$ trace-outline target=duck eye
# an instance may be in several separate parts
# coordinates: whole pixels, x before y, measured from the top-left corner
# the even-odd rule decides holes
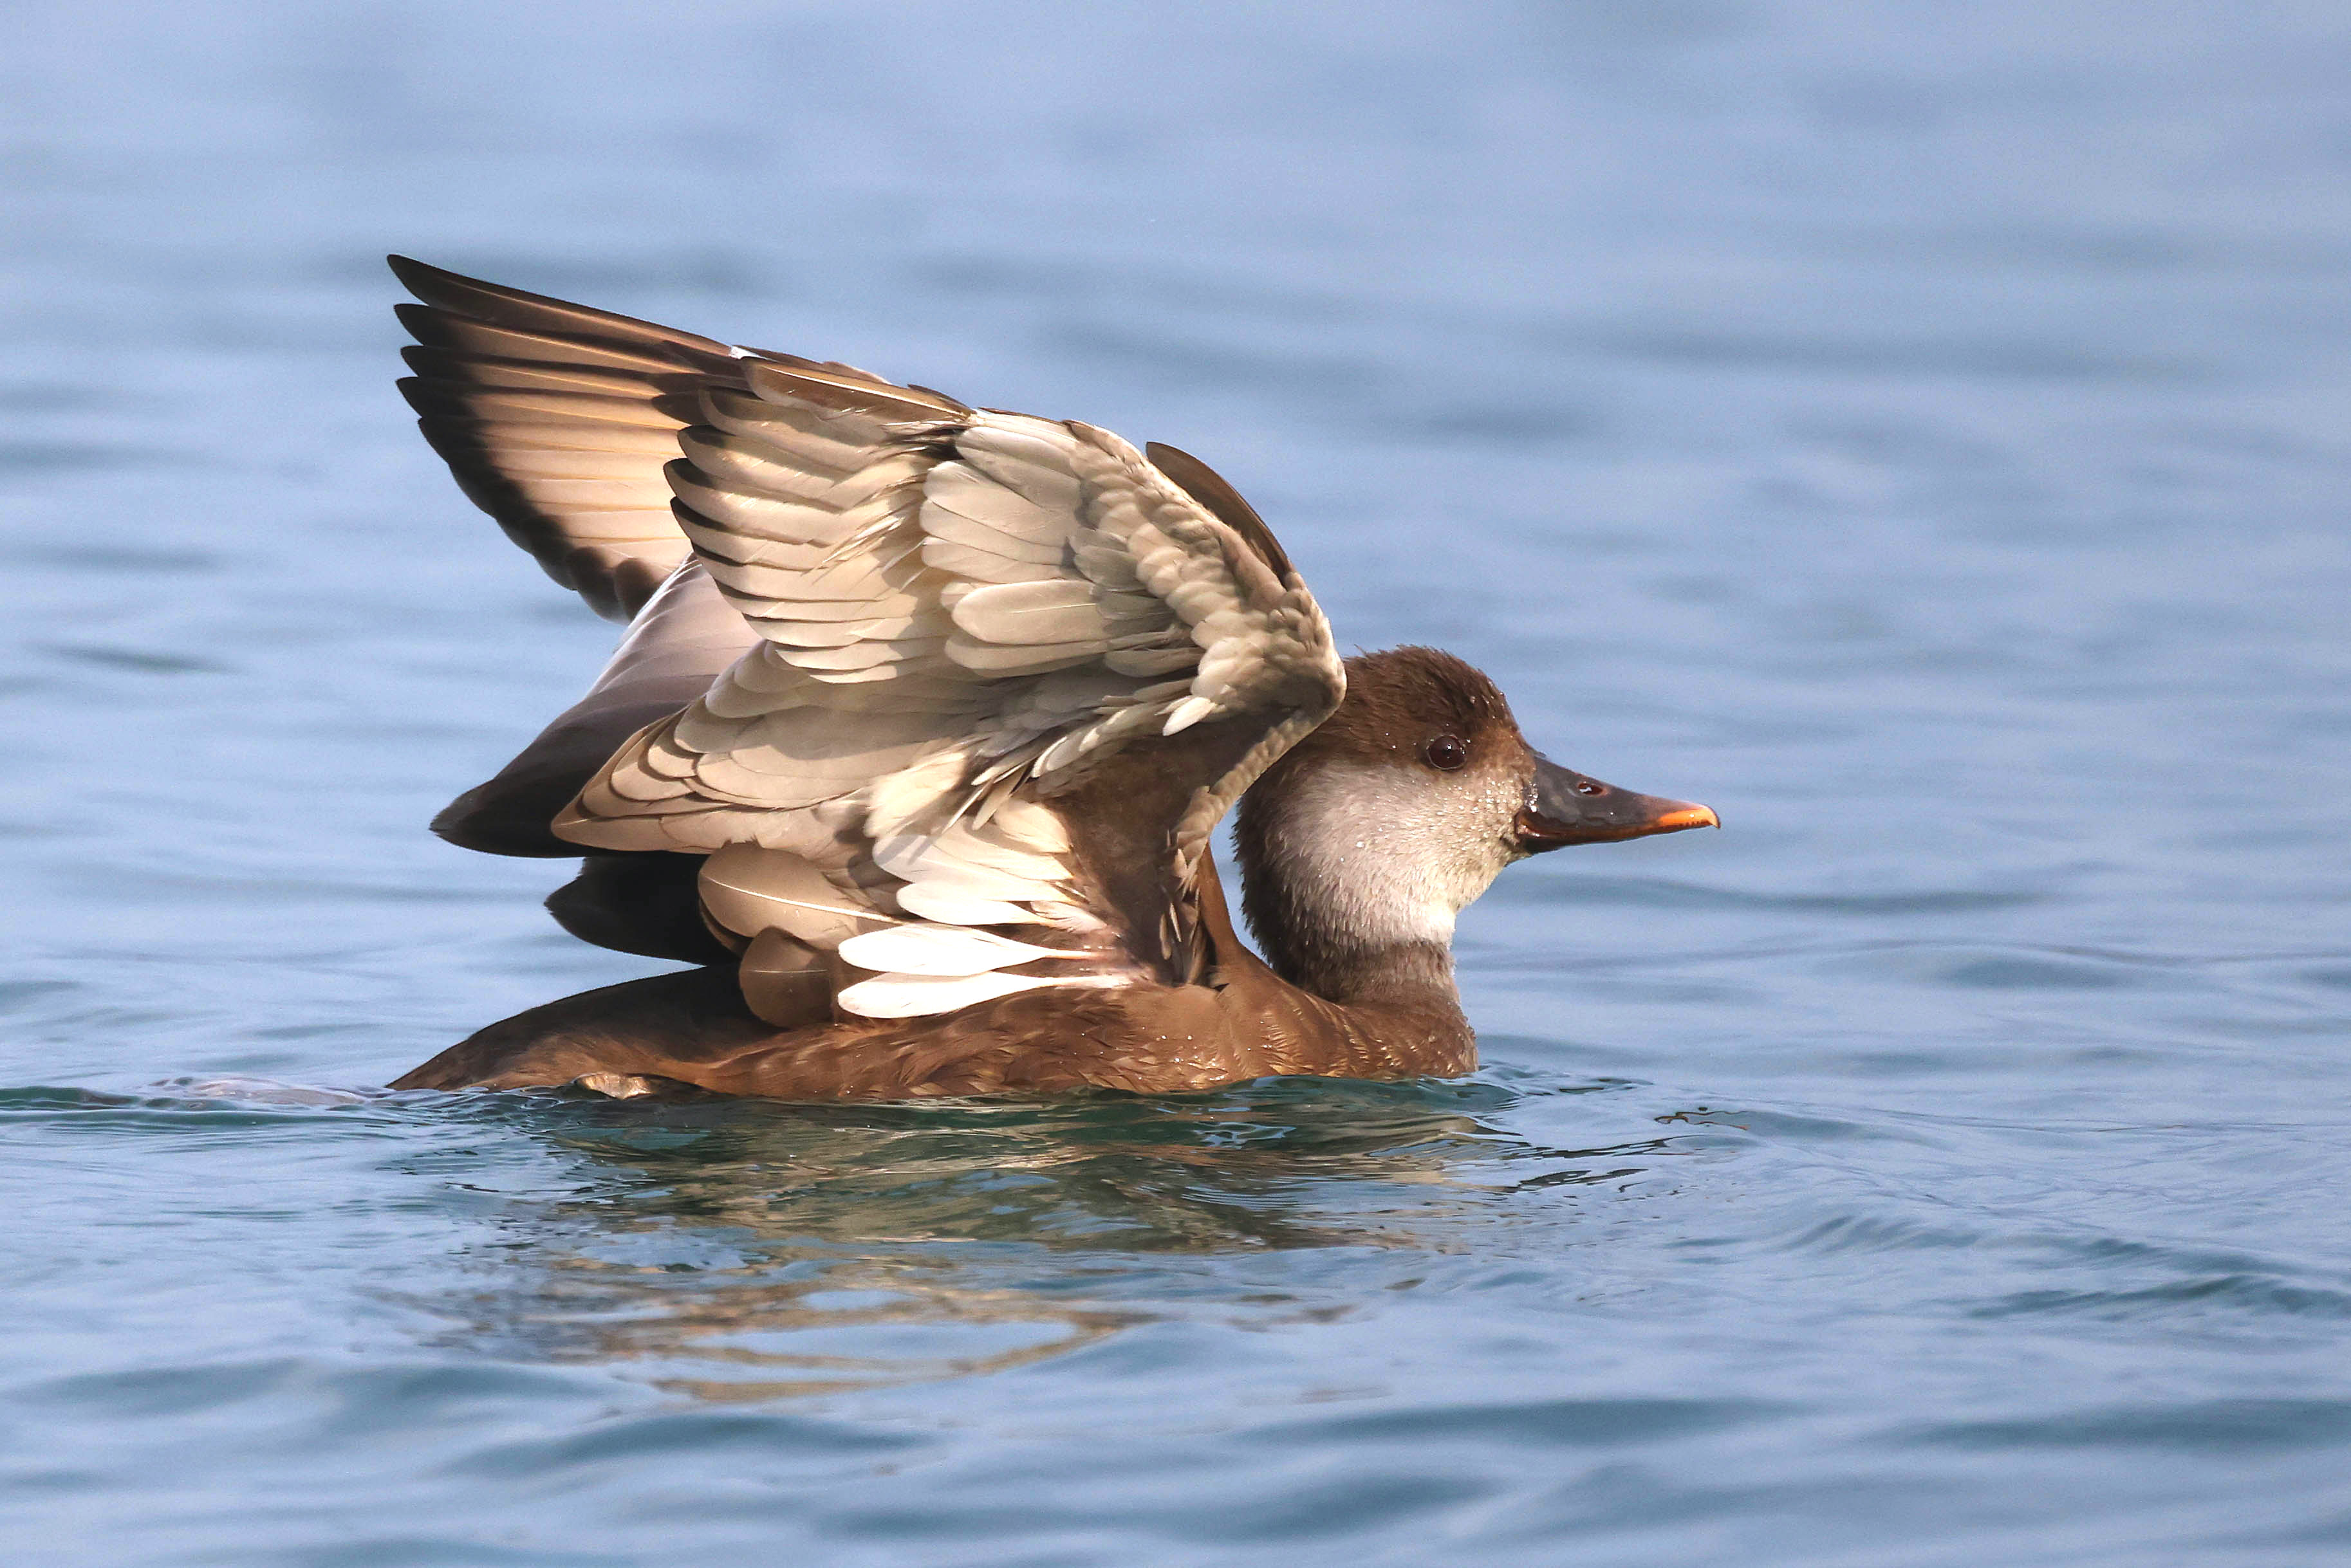
[[[1573,786],[1575,793],[1581,795],[1593,796],[1607,793],[1607,786],[1596,781],[1589,779],[1581,779]]]
[[[1458,736],[1445,733],[1429,742],[1424,751],[1425,759],[1432,766],[1444,771],[1457,771],[1466,764],[1468,755],[1466,744]]]

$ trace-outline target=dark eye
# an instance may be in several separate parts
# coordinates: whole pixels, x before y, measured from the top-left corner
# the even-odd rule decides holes
[[[1428,742],[1424,752],[1425,760],[1432,766],[1444,771],[1457,771],[1467,763],[1468,754],[1466,743],[1458,736],[1447,734],[1439,736]]]
[[[1596,781],[1589,779],[1581,779],[1573,786],[1575,793],[1581,795],[1594,796],[1607,793],[1607,786]]]

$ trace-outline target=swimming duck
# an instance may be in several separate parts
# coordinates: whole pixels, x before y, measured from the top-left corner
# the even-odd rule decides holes
[[[623,1097],[674,1087],[825,1101],[1110,1089],[1164,1094],[1283,1074],[1384,1077],[1468,1073],[1477,1060],[1449,951],[1456,918],[1510,862],[1557,848],[1719,825],[1708,807],[1619,790],[1537,755],[1491,680],[1447,652],[1409,647],[1341,659],[1323,614],[1262,518],[1204,462],[1165,444],[1136,448],[1095,426],[984,409],[841,364],[742,348],[394,258],[414,374],[400,384],[461,487],[559,582],[628,629],[595,686],[492,779],[457,798],[433,825],[456,845],[499,855],[584,857],[580,876],[548,900],[557,921],[589,942],[698,967],[588,992],[496,1023],[396,1080],[394,1088],[579,1085]],[[1209,849],[1213,827],[1234,806],[1244,909],[1264,958],[1238,940]]]

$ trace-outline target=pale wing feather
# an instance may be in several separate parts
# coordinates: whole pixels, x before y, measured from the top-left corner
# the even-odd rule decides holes
[[[1238,765],[1200,784],[1175,831],[1173,876],[1185,881],[1215,820],[1265,764],[1336,706],[1344,678],[1321,611],[1298,578],[1279,579],[1254,548],[1116,437],[1092,427],[897,399],[830,377],[754,366],[746,394],[714,389],[669,472],[681,524],[715,583],[761,637],[698,702],[624,748],[556,825],[562,836],[599,847],[710,850],[704,900],[713,920],[747,940],[776,930],[857,971],[888,966],[841,987],[836,1005],[872,1017],[922,1016],[1039,985],[1134,983],[1144,972],[1109,941],[1110,912],[1091,903],[1051,797],[1083,779],[1087,762],[1213,717],[1250,716],[1263,735]]]
[[[835,994],[835,1001],[843,1010],[866,1017],[883,1019],[941,1015],[1013,993],[1054,986],[1102,986],[1122,983],[1116,977],[1098,975],[1065,977],[1037,976],[992,971],[967,976],[935,976],[899,972],[879,975],[846,987]]]

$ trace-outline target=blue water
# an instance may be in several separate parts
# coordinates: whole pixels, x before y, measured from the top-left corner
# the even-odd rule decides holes
[[[0,54],[0,1531],[12,1563],[308,1568],[809,1563],[960,1568],[2302,1565],[2351,1561],[2351,12],[2328,5],[1556,3],[1517,5],[16,5]],[[422,826],[580,691],[612,639],[460,499],[394,397],[392,251],[1200,452],[1271,518],[1349,644],[1442,643],[1491,670],[1556,758],[1624,784],[1715,805],[1729,830],[1559,854],[1512,870],[1463,925],[1462,977],[1487,1065],[1456,1084],[1271,1083],[1185,1098],[866,1109],[384,1093],[374,1086],[489,1019],[658,966],[570,941],[536,909],[559,867],[465,855]]]

